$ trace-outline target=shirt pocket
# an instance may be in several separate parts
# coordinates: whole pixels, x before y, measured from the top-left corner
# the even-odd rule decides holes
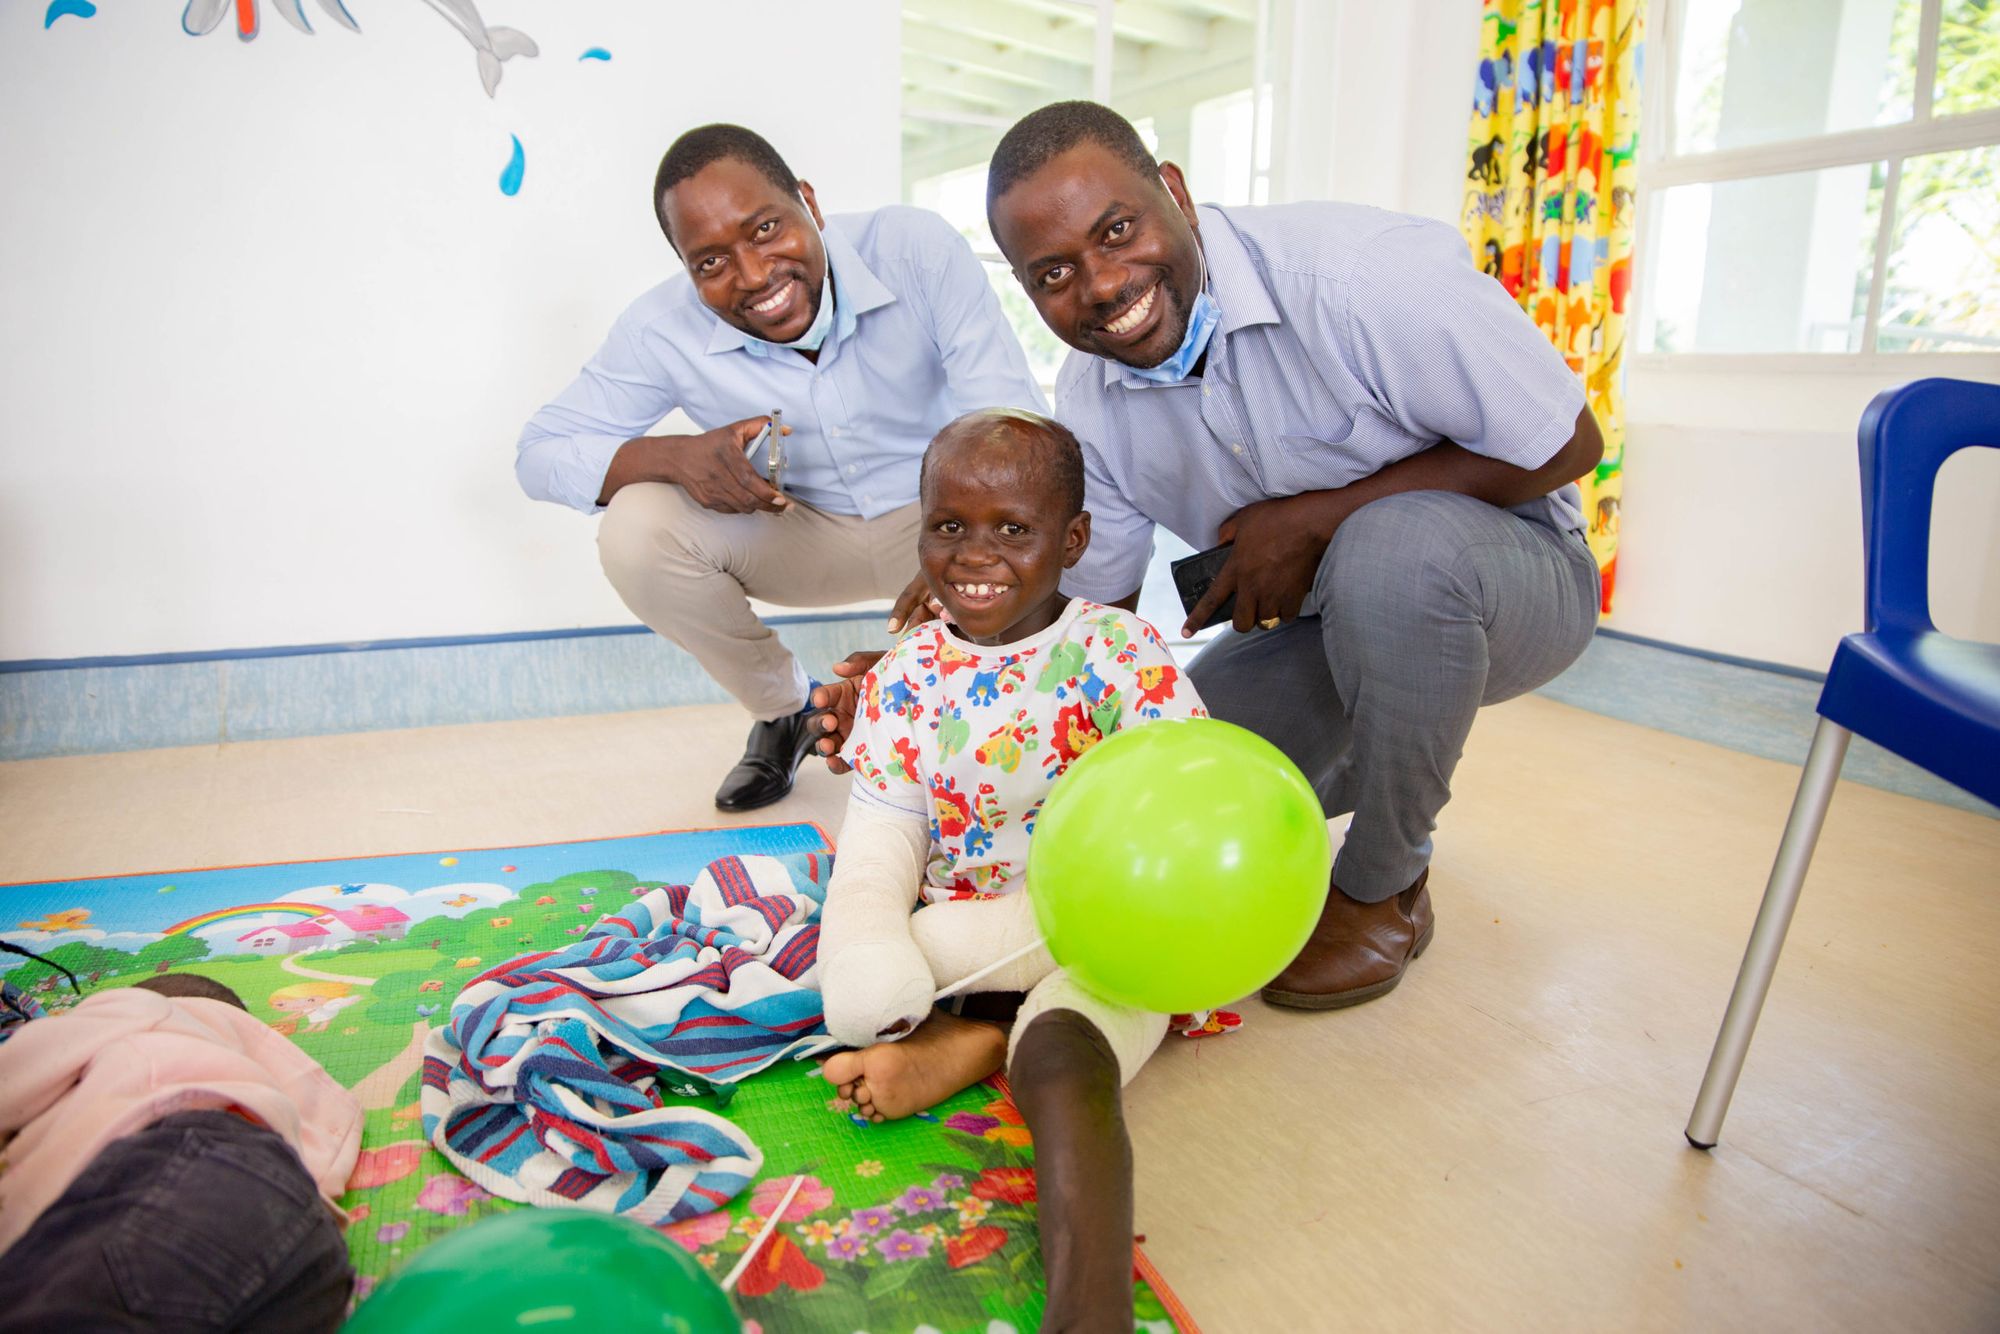
[[[1274,448],[1266,453],[1265,484],[1272,495],[1281,496],[1335,488],[1355,479],[1357,475],[1343,441],[1303,434],[1276,435]]]

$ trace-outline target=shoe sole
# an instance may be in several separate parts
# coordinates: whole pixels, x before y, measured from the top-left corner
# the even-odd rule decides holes
[[[1265,989],[1259,994],[1265,1002],[1278,1007],[1318,1011],[1346,1008],[1378,998],[1395,989],[1416,959],[1425,951],[1434,933],[1435,918],[1418,938],[1404,967],[1391,977],[1380,982],[1342,992],[1323,994],[1280,991]]]

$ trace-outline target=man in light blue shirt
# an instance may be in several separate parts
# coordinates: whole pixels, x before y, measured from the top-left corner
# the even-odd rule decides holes
[[[1323,917],[1303,953],[1263,994],[1270,1003],[1321,1010],[1365,1001],[1389,991],[1431,939],[1430,838],[1477,708],[1539,687],[1574,660],[1594,632],[1598,570],[1583,540],[1574,480],[1597,464],[1603,447],[1578,379],[1502,287],[1473,268],[1458,233],[1440,222],[1331,202],[1196,210],[1177,166],[1157,164],[1127,122],[1095,103],[1061,103],[1030,114],[1003,137],[989,171],[988,210],[994,236],[1047,325],[1075,350],[1058,377],[1055,415],[1083,441],[1092,542],[1063,587],[1091,599],[1135,607],[1157,524],[1199,549],[1227,544],[1226,563],[1183,627],[1190,634],[1233,599],[1232,626],[1191,663],[1190,676],[1213,715],[1249,726],[1281,747],[1314,783],[1329,815],[1353,812]]]
[[[964,239],[933,213],[900,206],[824,219],[811,192],[764,139],[739,126],[712,125],[683,134],[664,155],[653,191],[659,223],[686,269],[633,302],[577,378],[529,421],[518,442],[516,474],[528,495],[600,516],[600,562],[614,587],[640,620],[688,651],[756,717],[744,756],[716,793],[719,809],[748,810],[782,799],[812,741],[807,674],[749,605],[749,597],[803,607],[903,595],[916,573],[918,469],[927,442],[945,423],[976,407],[1045,405],[981,266]],[[676,408],[703,429],[696,435],[647,435]],[[775,411],[784,425],[775,451],[765,433]]]

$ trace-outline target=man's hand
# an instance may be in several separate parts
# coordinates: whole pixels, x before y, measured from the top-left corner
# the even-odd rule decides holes
[[[815,721],[825,734],[815,742],[815,749],[826,759],[829,770],[837,775],[847,773],[851,768],[838,756],[851,730],[859,692],[860,680],[884,654],[880,651],[859,651],[832,666],[836,681],[816,686],[811,693],[810,701],[813,708],[828,710]]]
[[[895,600],[886,628],[893,634],[899,633],[908,626],[942,615],[942,607],[931,593],[926,578],[920,573]]]
[[[1219,539],[1234,546],[1231,555],[1211,586],[1190,613],[1181,633],[1189,639],[1232,594],[1236,597],[1232,625],[1240,632],[1273,620],[1295,620],[1310,590],[1319,564],[1346,508],[1341,491],[1322,491],[1256,502],[1238,511],[1220,526]]]
[[[599,506],[608,505],[619,490],[636,482],[665,482],[681,486],[699,505],[721,513],[785,512],[792,502],[757,473],[744,452],[769,422],[769,417],[757,416],[693,436],[642,436],[626,441],[614,455],[598,498]]]
[[[814,688],[810,701],[813,708],[827,710],[816,722],[825,734],[814,743],[816,751],[826,758],[829,770],[836,774],[848,773],[850,768],[839,757],[852,725],[861,679],[884,654],[878,651],[859,651],[831,667],[836,680]],[[941,614],[942,608],[930,593],[926,580],[920,574],[896,599],[888,624],[891,633]]]
[[[698,435],[667,440],[668,452],[663,461],[663,479],[680,485],[692,499],[707,509],[723,513],[782,513],[791,503],[752,467],[745,451],[771,421],[766,415],[743,420]]]

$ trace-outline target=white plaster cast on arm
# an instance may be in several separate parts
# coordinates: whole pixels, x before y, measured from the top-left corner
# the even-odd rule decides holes
[[[860,1047],[913,1030],[930,1012],[937,984],[912,936],[911,915],[921,887],[929,845],[928,824],[922,815],[892,811],[882,803],[851,797],[844,820],[821,922],[818,967],[828,1033],[848,1046]]]

